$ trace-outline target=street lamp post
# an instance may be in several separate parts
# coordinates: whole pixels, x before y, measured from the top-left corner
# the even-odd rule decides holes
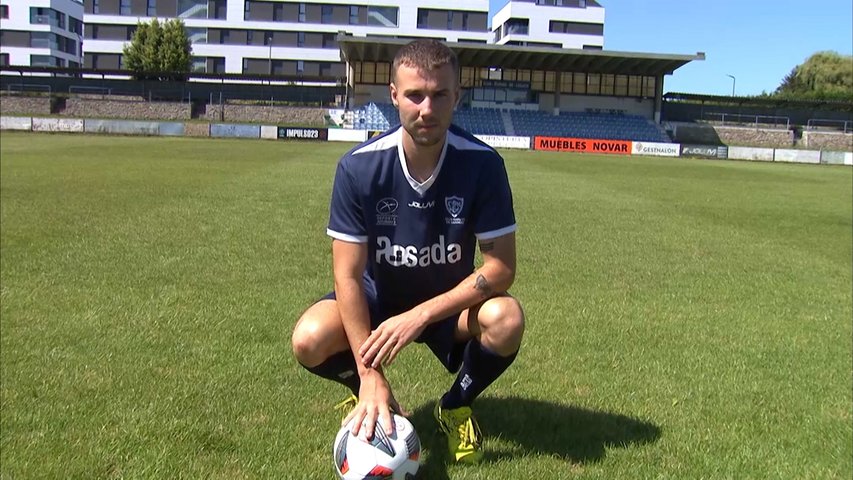
[[[269,49],[268,64],[268,73],[271,77],[272,73],[272,51],[273,39],[273,35],[270,33],[267,38],[268,38]]]
[[[736,77],[732,75],[729,74],[725,75],[732,79],[732,96],[735,96]]]

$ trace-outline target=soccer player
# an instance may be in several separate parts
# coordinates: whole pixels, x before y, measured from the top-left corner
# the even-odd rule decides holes
[[[449,452],[456,462],[477,462],[482,458],[481,433],[471,409],[474,399],[512,364],[520,347],[524,328],[524,314],[518,301],[506,292],[514,280],[516,266],[515,233],[516,227],[511,192],[503,160],[496,151],[450,122],[460,96],[458,59],[450,48],[435,40],[417,40],[400,48],[391,68],[390,98],[399,112],[401,125],[354,148],[340,159],[334,180],[327,233],[332,239],[334,291],[307,309],[297,323],[291,340],[296,359],[312,373],[348,386],[354,394],[341,404],[351,409],[343,423],[355,418],[354,435],[364,422],[367,437],[371,439],[378,420],[386,431],[393,431],[390,411],[404,413],[383,373],[383,365],[391,364],[402,348],[414,341],[426,344],[449,372],[458,372],[456,379],[434,408],[440,429],[447,435]],[[482,266],[474,268],[475,246],[482,252]]]

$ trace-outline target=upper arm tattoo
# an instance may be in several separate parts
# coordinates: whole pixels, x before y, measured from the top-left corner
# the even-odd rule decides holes
[[[492,296],[493,292],[491,287],[486,279],[482,274],[478,274],[478,275],[475,281],[475,287],[479,292],[483,298],[487,298]]]
[[[485,241],[481,241],[479,244],[480,250],[484,253],[493,250],[495,245],[493,240],[489,240]]]

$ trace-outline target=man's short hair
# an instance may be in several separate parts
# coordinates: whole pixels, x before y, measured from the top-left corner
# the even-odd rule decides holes
[[[459,68],[458,59],[454,51],[442,42],[431,39],[423,39],[410,42],[398,50],[393,61],[391,71],[391,80],[393,83],[398,68],[403,65],[425,71],[430,71],[441,67],[447,64],[451,66],[457,78],[459,74]]]

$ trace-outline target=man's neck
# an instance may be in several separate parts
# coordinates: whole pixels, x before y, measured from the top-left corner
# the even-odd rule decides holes
[[[407,135],[403,135],[403,146],[407,167],[410,175],[416,180],[420,182],[426,181],[433,173],[439,161],[441,153],[444,147],[445,141],[439,142],[431,146],[424,146],[418,145]]]

